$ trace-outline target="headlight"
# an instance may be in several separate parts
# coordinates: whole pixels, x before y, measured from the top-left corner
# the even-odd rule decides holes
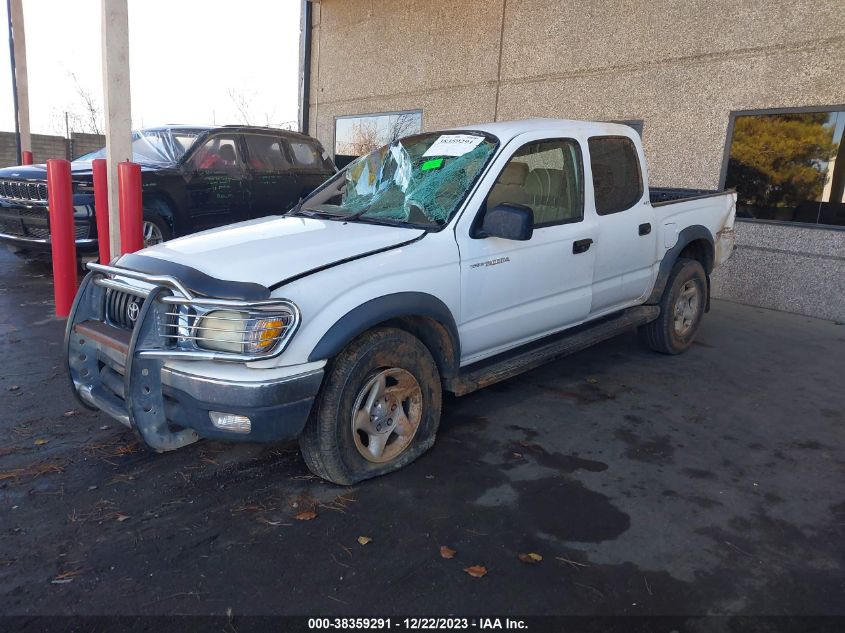
[[[293,314],[288,312],[272,313],[251,312],[232,310],[214,310],[198,318],[194,338],[198,347],[223,352],[261,356],[271,353],[280,343],[293,323]]]

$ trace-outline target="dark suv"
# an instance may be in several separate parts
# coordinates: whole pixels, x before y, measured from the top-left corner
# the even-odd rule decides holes
[[[145,244],[149,245],[205,229],[259,217],[284,213],[336,171],[335,166],[318,141],[303,134],[276,129],[245,126],[206,127],[173,125],[136,131],[133,135],[133,158],[142,168]],[[0,240],[22,256],[36,256],[50,252],[46,173],[45,165],[0,168]],[[94,211],[91,160],[105,156],[105,149],[79,158],[72,163],[76,243],[79,256],[97,254],[97,239]]]

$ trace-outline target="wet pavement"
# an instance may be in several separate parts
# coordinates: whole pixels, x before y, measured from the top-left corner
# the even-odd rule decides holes
[[[337,487],[310,476],[294,444],[242,445],[202,442],[163,456],[146,451],[120,424],[82,407],[71,394],[62,363],[63,321],[53,318],[49,269],[22,262],[5,252],[0,255],[0,590],[3,614],[359,614],[364,616],[474,614],[845,614],[845,325],[714,300],[695,347],[682,357],[666,357],[643,350],[632,333],[463,398],[447,398],[438,442],[428,454],[401,472],[351,487]],[[463,570],[477,564],[488,571],[479,579]],[[535,565],[518,560],[526,552],[543,556]],[[454,559],[441,558],[442,545],[455,549]],[[295,516],[310,509],[317,517],[303,522]]]

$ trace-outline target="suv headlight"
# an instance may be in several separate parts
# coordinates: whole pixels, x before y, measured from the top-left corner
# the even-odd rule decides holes
[[[194,340],[199,348],[230,353],[260,356],[272,353],[286,337],[294,322],[294,313],[280,311],[271,313],[251,312],[236,310],[214,310],[198,317],[194,330]]]

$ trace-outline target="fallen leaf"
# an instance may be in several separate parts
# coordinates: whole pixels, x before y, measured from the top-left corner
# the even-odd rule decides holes
[[[37,438],[34,442],[34,444],[38,446],[46,444],[49,442],[49,438]]]
[[[308,521],[312,520],[317,517],[317,513],[313,510],[305,510],[295,515],[295,519],[302,521]]]
[[[116,521],[121,522],[122,522],[129,519],[131,517],[130,516],[123,514],[118,514],[116,517]]]
[[[465,572],[471,576],[476,578],[480,578],[487,574],[487,570],[485,566],[474,565],[463,569]]]
[[[594,384],[598,383],[598,379],[597,379],[593,377],[590,377],[586,379],[586,382],[590,384]]]
[[[456,555],[456,550],[444,545],[440,546],[440,554],[442,558],[447,559],[451,559]]]
[[[537,553],[531,552],[529,553],[520,553],[518,556],[519,560],[525,563],[530,564],[535,564],[538,562],[542,561],[543,557]]]
[[[356,539],[361,545],[365,545],[371,542],[372,538],[365,536],[360,536]]]
[[[63,413],[64,418],[65,417],[71,417],[79,414],[79,411],[75,410],[70,410]]]

